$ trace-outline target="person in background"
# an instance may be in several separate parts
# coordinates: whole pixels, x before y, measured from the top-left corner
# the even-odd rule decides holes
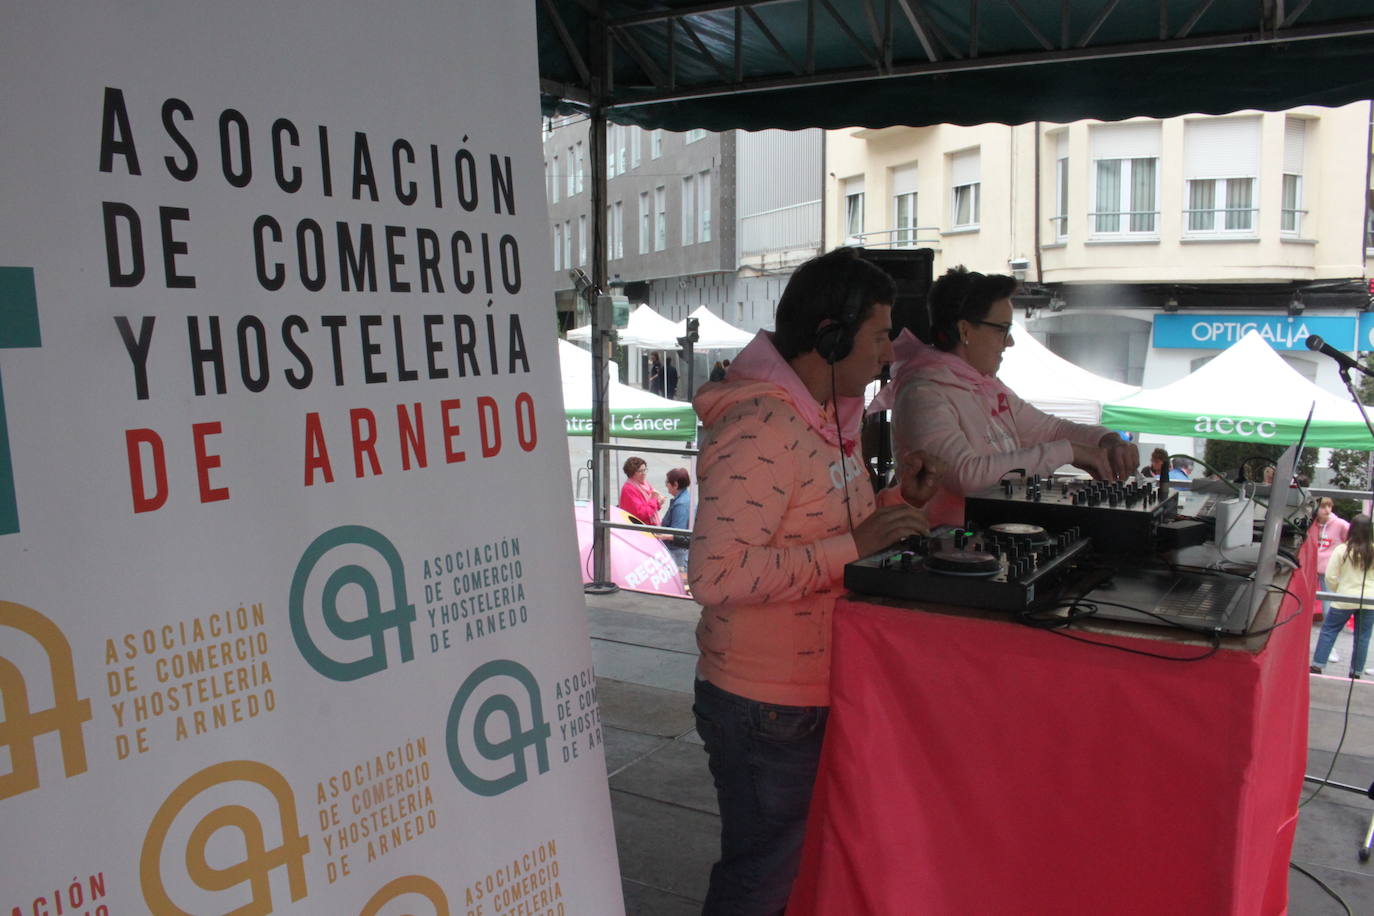
[[[893,382],[873,402],[878,410],[891,405],[894,453],[920,450],[940,458],[949,469],[940,491],[927,509],[932,525],[964,523],[964,495],[992,486],[1014,469],[1044,476],[1069,463],[1099,479],[1122,480],[1135,473],[1139,463],[1138,448],[1105,427],[1084,425],[1051,416],[1026,403],[997,378],[1004,350],[1013,345],[1011,295],[1019,286],[1015,277],[971,272],[961,266],[947,271],[931,288],[928,303],[933,346],[922,343],[908,329],[896,340]]]
[[[725,369],[723,363],[719,360],[714,363],[709,375],[708,381],[713,382],[725,381]]]
[[[1152,451],[1149,465],[1142,469],[1143,476],[1154,478],[1160,478],[1164,475],[1169,464],[1169,459],[1167,451],[1162,448],[1156,448]]]
[[[659,395],[663,395],[664,391],[664,380],[663,369],[658,352],[654,352],[650,354],[649,373],[647,387],[650,392]]]
[[[1345,595],[1374,597],[1374,544],[1370,515],[1358,514],[1350,521],[1347,540],[1333,549],[1326,568],[1325,580],[1326,590]],[[1356,619],[1354,644],[1348,677],[1360,678],[1366,662],[1371,633],[1374,629],[1374,609],[1360,609],[1359,605],[1336,600],[1331,602],[1325,614],[1310,668],[1311,673],[1321,674],[1338,635],[1353,613]]]
[[[891,311],[896,292],[892,278],[850,249],[839,249],[809,260],[793,273],[778,303],[774,332],[760,331],[739,356],[724,382],[706,383],[693,404],[706,427],[697,466],[698,503],[687,574],[694,597],[702,606],[694,711],[715,786],[721,815],[721,853],[711,872],[703,914],[782,914],[797,868],[830,702],[831,613],[842,591],[844,566],[908,536],[930,530],[919,507],[933,494],[941,468],[915,452],[899,456],[897,483],[876,495],[855,450],[866,387],[891,359]]]
[[[623,469],[627,479],[622,489],[618,506],[645,525],[658,525],[661,507],[666,498],[647,484],[647,463],[643,458],[632,456],[624,462]]]
[[[1329,497],[1322,497],[1319,502],[1308,536],[1315,538],[1317,545],[1317,557],[1316,570],[1319,583],[1325,577],[1331,556],[1335,548],[1347,540],[1351,524],[1334,513],[1334,501]],[[1323,621],[1330,612],[1330,602],[1322,601]],[[1332,654],[1329,661],[1338,661],[1338,657]]]
[[[666,396],[671,399],[675,399],[677,390],[678,380],[678,371],[673,357],[668,356],[665,363]]]
[[[663,527],[691,529],[691,512],[690,475],[686,468],[674,468],[667,472],[665,484],[670,501],[663,520]],[[679,570],[685,572],[688,565],[688,549],[690,545],[690,537],[683,535],[669,535],[668,539],[670,552],[678,566]]]
[[[1172,459],[1171,468],[1168,475],[1170,480],[1186,481],[1190,479],[1194,465],[1192,460],[1182,456],[1177,456]]]

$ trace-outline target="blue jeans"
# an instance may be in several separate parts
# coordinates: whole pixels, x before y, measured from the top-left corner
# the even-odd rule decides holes
[[[1336,608],[1328,602],[1313,657],[1313,664],[1320,668],[1325,665],[1337,637],[1352,614],[1356,614],[1354,646],[1350,663],[1350,675],[1354,678],[1362,673],[1366,664],[1371,634],[1374,630],[1374,608],[1360,610]]]
[[[762,703],[723,690],[700,678],[696,681],[694,710],[698,731],[704,742],[721,812],[721,859],[713,866],[702,916],[771,916],[783,913],[799,863],[809,805],[829,711],[827,707],[801,707]]]

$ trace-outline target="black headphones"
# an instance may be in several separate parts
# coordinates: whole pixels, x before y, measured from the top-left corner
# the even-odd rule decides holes
[[[862,310],[861,290],[856,286],[846,300],[840,314],[816,331],[814,349],[827,363],[832,365],[844,359],[852,351],[859,315]]]

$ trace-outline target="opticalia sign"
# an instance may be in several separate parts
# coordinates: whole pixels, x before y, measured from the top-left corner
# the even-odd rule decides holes
[[[1153,346],[1157,348],[1225,349],[1237,342],[1249,331],[1256,331],[1276,350],[1305,350],[1306,337],[1318,334],[1338,349],[1348,351],[1355,349],[1356,319],[1352,317],[1327,316],[1158,314],[1154,316],[1153,333]]]

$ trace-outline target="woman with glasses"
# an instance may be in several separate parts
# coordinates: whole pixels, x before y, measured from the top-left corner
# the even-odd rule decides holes
[[[1011,296],[1019,284],[1012,276],[972,272],[961,266],[948,270],[932,287],[928,300],[932,345],[923,343],[905,329],[894,344],[893,381],[869,410],[891,407],[894,449],[898,455],[917,448],[944,460],[948,468],[938,495],[925,508],[932,525],[964,523],[964,495],[992,486],[1011,470],[1046,475],[1069,463],[1100,479],[1124,479],[1139,467],[1138,448],[1104,427],[1084,425],[1053,417],[1028,404],[996,378],[1005,348],[1014,345]]]

